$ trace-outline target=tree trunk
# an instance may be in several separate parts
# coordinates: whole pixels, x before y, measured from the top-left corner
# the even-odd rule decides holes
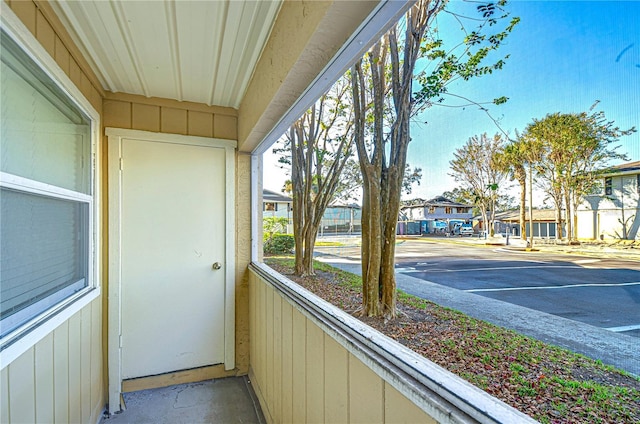
[[[572,212],[571,203],[571,196],[569,191],[565,189],[564,193],[565,213],[565,218],[567,225],[567,236],[569,243],[573,242],[574,238],[572,221],[572,217],[571,210]]]
[[[303,259],[302,268],[302,272],[298,275],[315,275],[314,267],[313,262],[313,256],[317,231],[317,226],[309,225],[304,235],[304,241],[305,245]]]
[[[526,174],[522,174],[524,175],[518,177],[518,181],[520,185],[521,189],[520,196],[520,209],[519,220],[521,239],[527,240],[526,227]]]
[[[363,291],[362,296],[362,314],[366,316],[376,316],[380,315],[379,300],[379,280],[380,258],[375,252],[380,252],[381,229],[380,222],[380,175],[381,167],[376,161],[370,163],[366,154],[365,137],[366,102],[365,89],[365,80],[362,68],[362,59],[352,67],[352,85],[354,116],[354,137],[357,149],[360,166],[363,176],[363,196],[361,225],[362,231],[361,258]]]
[[[480,203],[482,220],[484,227],[485,236],[489,236],[490,235],[489,230],[490,230],[490,226],[488,221],[488,217],[486,211],[486,206],[484,203]]]
[[[303,231],[305,219],[304,212],[306,208],[304,190],[302,184],[296,184],[295,181],[302,181],[302,152],[296,140],[299,134],[295,134],[297,130],[294,124],[290,129],[292,164],[292,181],[293,213],[292,212],[295,247],[295,271],[299,276],[304,270],[303,262],[304,240],[304,236]]]
[[[385,317],[396,317],[396,311],[397,287],[395,275],[395,262],[396,232],[400,205],[401,189],[404,166],[395,166],[388,170],[387,184],[388,184],[386,199],[383,200],[387,206],[385,216],[383,216],[383,242],[381,246],[381,260],[380,281],[383,282],[382,286],[381,301],[382,312]]]
[[[557,227],[556,232],[556,240],[563,240],[564,236],[563,235],[563,228],[562,209],[563,201],[562,190],[554,189],[552,195],[553,200],[556,208],[556,223]]]
[[[561,210],[562,212],[561,204],[563,203],[557,203],[556,208],[556,226],[557,224],[556,233],[556,240],[563,240],[563,234],[562,215]]]
[[[412,109],[411,98],[415,64],[420,52],[420,46],[431,17],[435,16],[441,5],[439,1],[419,1],[406,13],[405,20],[406,27],[402,38],[403,45],[402,58],[398,46],[397,27],[391,29],[368,53],[370,78],[370,85],[366,85],[361,59],[352,67],[352,87],[355,116],[354,133],[360,167],[363,173],[362,265],[363,287],[363,315],[378,316],[382,313],[386,318],[395,317],[396,311],[395,249],[396,232],[403,178],[406,165],[407,148],[410,140],[409,125]],[[367,86],[371,89],[373,106],[370,110],[365,92]],[[388,107],[384,100],[388,93],[392,98],[392,107]],[[369,120],[367,114],[371,109],[373,120]],[[369,153],[368,142],[372,148]],[[368,125],[369,132],[364,131]],[[391,122],[387,119],[392,116]]]
[[[313,255],[316,239],[323,215],[334,195],[340,181],[340,175],[351,155],[353,141],[349,124],[341,128],[343,132],[339,142],[333,145],[332,161],[326,162],[327,145],[336,142],[329,131],[340,115],[339,108],[329,108],[332,115],[328,121],[324,115],[327,98],[326,94],[304,114],[290,129],[288,136],[291,149],[294,236],[295,244],[295,273],[302,276],[314,275]],[[335,102],[340,102],[341,93]]]
[[[379,180],[374,177],[368,186],[363,199],[362,236],[362,249],[361,253],[362,265],[363,299],[363,314],[366,316],[378,316],[380,313],[380,278],[381,258],[379,254],[382,244],[382,234],[380,206],[380,191]]]

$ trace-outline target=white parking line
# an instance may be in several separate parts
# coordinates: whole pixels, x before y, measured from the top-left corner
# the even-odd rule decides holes
[[[361,262],[358,260],[354,260],[346,258],[338,258],[332,257],[328,258],[322,257],[318,257],[317,260],[321,262],[329,263],[333,263],[354,264],[358,264]]]
[[[494,253],[502,253],[516,255],[525,256],[529,256],[532,254],[529,252],[509,249],[503,248],[492,249]],[[527,259],[528,262],[541,263],[547,263],[550,261]]]
[[[418,273],[423,272],[411,267],[406,268],[400,267],[396,267],[395,270],[398,273],[402,273],[406,274],[413,273]]]
[[[478,289],[469,289],[463,291],[467,292],[491,292],[510,291],[533,290],[560,289],[568,288],[591,287],[618,287],[640,285],[640,282],[630,282],[628,283],[606,283],[584,284],[576,284],[557,286],[539,286],[517,287],[498,288]]]
[[[603,261],[600,259],[580,259],[582,260],[578,260],[572,261],[576,264],[587,264],[599,262]]]
[[[472,272],[483,271],[506,270],[533,269],[548,268],[582,269],[582,267],[575,265],[543,265],[539,266],[516,266],[494,267],[479,268],[457,269],[438,269],[432,270],[426,269],[421,272],[430,272],[434,273],[439,272]]]
[[[625,332],[629,331],[638,330],[640,329],[640,324],[636,325],[631,325],[615,327],[604,328],[607,330],[614,332]]]

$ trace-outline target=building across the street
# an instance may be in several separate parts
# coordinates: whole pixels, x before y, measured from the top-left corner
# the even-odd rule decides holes
[[[556,209],[533,209],[533,234],[534,238],[538,238],[553,239],[557,237]],[[521,236],[519,223],[520,215],[520,210],[509,210],[511,211],[500,212],[496,213],[494,224],[494,231],[498,234],[504,234],[508,233],[512,236]],[[530,230],[529,211],[527,210],[525,215],[527,220],[525,226],[528,235]],[[482,221],[482,216],[474,218]],[[564,220],[564,212],[562,214]],[[563,236],[565,234],[563,229]]]
[[[600,192],[586,197],[577,209],[577,234],[579,239],[622,240],[640,240],[640,161],[635,161],[613,167],[611,171],[604,175]]]
[[[282,217],[290,219],[292,208],[292,199],[289,197],[279,193],[265,189],[263,189],[263,217]]]
[[[405,206],[401,208],[398,229],[398,234],[410,235],[448,233],[452,230],[454,224],[471,223],[473,206],[453,201],[441,196],[439,196],[421,204]]]
[[[319,235],[338,234],[360,234],[361,230],[361,206],[354,203],[349,203],[333,202],[324,212],[319,230]],[[292,215],[293,207],[293,199],[283,194],[268,190],[263,188],[263,218],[271,217],[288,218],[287,231],[288,234],[293,234],[293,229]]]

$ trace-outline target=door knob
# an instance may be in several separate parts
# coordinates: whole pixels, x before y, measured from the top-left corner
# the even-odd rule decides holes
[[[215,262],[214,264],[213,262],[212,269],[215,270],[219,270],[221,268],[221,264],[219,262]]]

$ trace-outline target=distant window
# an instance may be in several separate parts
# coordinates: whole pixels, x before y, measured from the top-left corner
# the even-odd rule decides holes
[[[428,213],[431,214],[435,214],[435,209],[437,209],[433,206],[429,206],[428,209]]]
[[[445,213],[447,214],[451,214],[452,212],[452,207],[445,207]]]
[[[71,299],[77,299],[96,285],[92,277],[94,228],[93,221],[94,194],[92,187],[94,176],[93,143],[91,135],[92,121],[75,103],[6,33],[2,31],[1,70],[2,135],[0,142],[2,160],[0,170],[0,225],[2,232],[0,247],[0,339],[10,334],[15,337],[45,319]]]
[[[277,211],[277,204],[273,202],[266,202],[264,208],[265,211]]]
[[[605,180],[605,195],[612,195],[612,178],[610,177],[606,177]]]

